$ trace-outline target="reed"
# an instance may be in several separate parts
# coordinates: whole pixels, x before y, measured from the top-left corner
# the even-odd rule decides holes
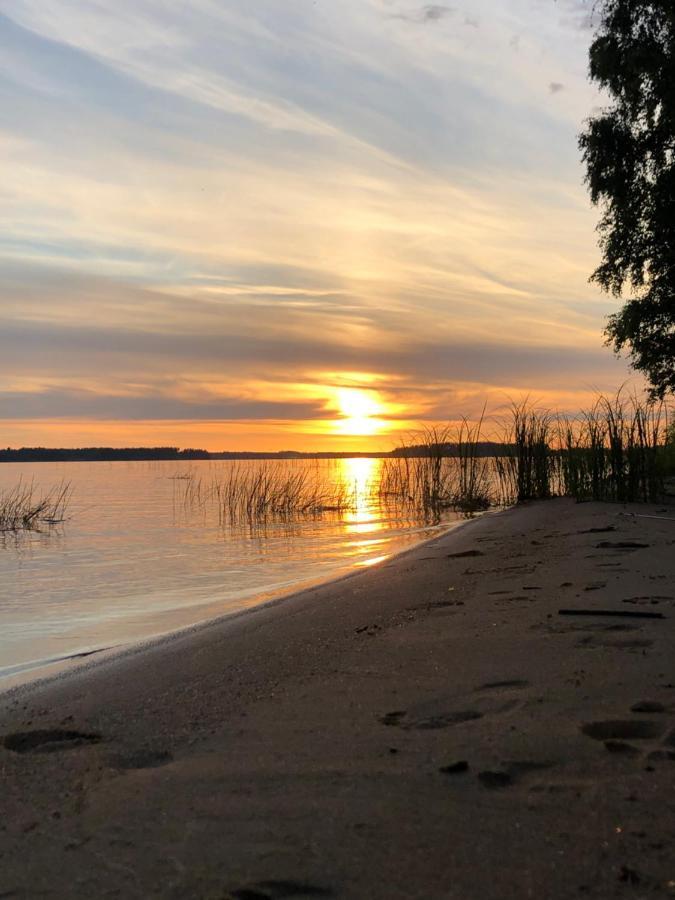
[[[482,455],[479,450],[484,418],[484,410],[478,422],[472,423],[464,417],[457,426],[431,426],[411,435],[395,457],[383,461],[379,487],[379,496],[382,501],[395,502],[428,519],[437,521],[444,510],[451,509],[469,514],[486,509],[498,502],[495,492],[494,463]]]
[[[503,495],[512,497],[518,502],[549,498],[553,492],[553,472],[551,464],[551,444],[553,418],[549,411],[537,409],[526,400],[519,403],[512,402],[509,415],[502,425],[502,443],[505,449],[499,463],[498,470],[505,481],[502,491]]]
[[[592,406],[577,416],[557,415],[531,407],[526,403],[512,405],[510,422],[504,426],[503,440],[511,449],[498,462],[499,478],[504,481],[503,494],[514,494],[518,502],[555,496],[570,496],[580,500],[588,499],[617,502],[655,502],[663,497],[667,455],[668,409],[664,403],[644,401],[636,396],[627,397],[620,391],[612,397],[600,395]]]
[[[193,472],[180,478],[181,501],[187,509],[215,503],[221,524],[261,523],[273,520],[289,520],[295,517],[319,517],[326,513],[343,513],[356,507],[356,487],[339,480],[332,482],[320,479],[317,474],[306,467],[295,469],[273,462],[263,462],[252,467],[236,464],[214,473],[207,479],[198,478]]]
[[[478,421],[474,423],[463,417],[456,434],[456,473],[457,481],[452,504],[455,509],[470,512],[487,509],[499,501],[494,492],[495,483],[493,462],[479,452],[486,409],[484,406]]]
[[[52,527],[65,521],[72,492],[70,483],[64,482],[43,494],[38,493],[35,484],[21,481],[14,487],[0,492],[0,529],[1,533],[40,530],[43,526]]]

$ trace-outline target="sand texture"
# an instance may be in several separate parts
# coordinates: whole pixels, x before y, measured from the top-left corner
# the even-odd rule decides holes
[[[396,559],[349,578],[43,684],[0,696],[0,898],[198,898],[202,900],[263,900],[273,898],[455,898],[459,900],[675,897],[675,509],[581,504],[561,500],[527,506],[484,518]],[[576,615],[575,610],[661,614],[656,617]]]

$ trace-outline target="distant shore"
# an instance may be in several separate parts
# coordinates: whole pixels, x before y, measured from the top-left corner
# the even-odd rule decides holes
[[[0,832],[0,893],[8,896],[220,898],[332,897],[484,899],[672,896],[673,764],[675,757],[675,553],[675,508],[643,505],[630,507],[556,500],[492,514],[363,573],[302,592],[281,602],[168,639],[160,644],[0,697],[0,756],[5,814]]]
[[[209,451],[198,449],[180,449],[175,447],[125,448],[96,447],[90,448],[36,448],[0,449],[0,463],[64,462],[167,461],[187,462],[205,460],[299,460],[384,459],[402,457],[428,457],[430,447],[422,445],[396,448],[390,451],[326,451],[304,452],[291,450],[281,451]],[[487,441],[475,444],[475,456],[485,457],[503,454],[511,449],[506,445]],[[452,457],[458,454],[457,446],[450,444],[438,449],[446,456]]]

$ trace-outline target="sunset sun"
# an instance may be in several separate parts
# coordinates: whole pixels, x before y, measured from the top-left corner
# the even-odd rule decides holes
[[[341,434],[361,436],[373,436],[384,430],[386,424],[381,418],[386,411],[385,406],[379,399],[375,392],[353,388],[343,388],[336,391],[336,401],[341,417],[336,423],[336,430]]]

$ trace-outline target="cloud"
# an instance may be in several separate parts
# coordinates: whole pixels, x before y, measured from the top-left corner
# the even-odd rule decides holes
[[[315,402],[285,402],[245,400],[226,397],[199,402],[183,401],[175,397],[163,395],[150,389],[141,396],[108,394],[78,389],[65,390],[47,389],[45,390],[14,392],[10,391],[0,392],[0,419],[74,419],[138,421],[230,421],[234,420],[255,421],[293,421],[315,419],[326,414],[323,406]]]

